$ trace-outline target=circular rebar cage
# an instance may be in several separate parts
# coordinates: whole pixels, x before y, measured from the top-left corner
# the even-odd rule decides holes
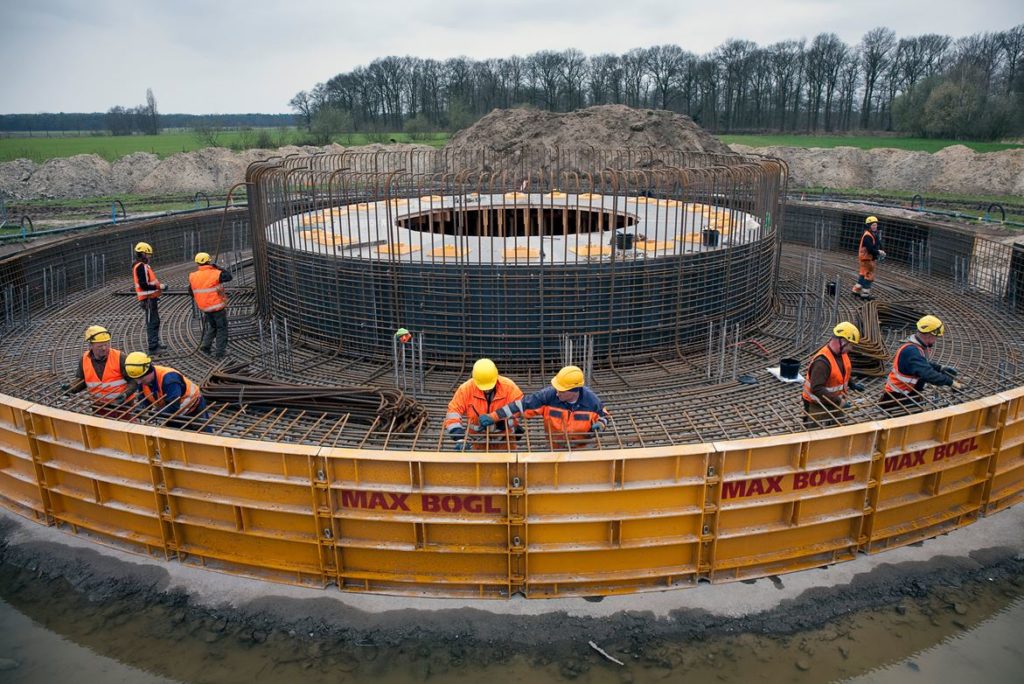
[[[778,266],[777,230],[786,180],[785,167],[777,160],[656,150],[520,150],[505,156],[482,150],[317,155],[254,163],[248,171],[259,304],[262,315],[286,318],[290,327],[312,343],[353,357],[391,359],[396,329],[412,330],[428,362],[461,365],[479,356],[499,356],[504,362],[559,363],[573,345],[597,365],[680,350],[707,342],[709,326],[723,322],[746,329],[770,314],[773,277]]]

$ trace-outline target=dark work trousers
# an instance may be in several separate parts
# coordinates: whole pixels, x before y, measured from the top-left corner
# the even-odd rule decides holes
[[[228,323],[227,312],[226,308],[212,312],[204,312],[204,329],[201,344],[202,351],[209,353],[218,358],[223,357],[226,350],[228,339]]]
[[[157,352],[160,346],[160,319],[158,309],[158,299],[152,298],[143,300],[139,303],[145,314],[148,349],[149,354],[151,355]]]

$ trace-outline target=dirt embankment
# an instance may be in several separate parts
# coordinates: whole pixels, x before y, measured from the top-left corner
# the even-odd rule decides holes
[[[867,188],[921,192],[944,192],[989,195],[1024,195],[1024,149],[979,154],[963,146],[952,146],[934,154],[882,148],[869,150],[847,147],[830,149],[781,147],[753,148],[734,144],[732,150],[687,117],[662,110],[640,110],[618,105],[607,105],[566,113],[556,113],[525,109],[494,110],[471,127],[454,135],[445,148],[451,150],[484,148],[504,153],[526,147],[615,149],[644,147],[727,154],[731,152],[764,154],[785,160],[791,169],[791,187]],[[222,192],[242,180],[248,163],[268,157],[315,151],[340,152],[345,148],[330,146],[235,152],[217,147],[179,154],[161,160],[149,153],[134,153],[112,164],[93,154],[50,160],[41,165],[22,159],[0,164],[0,199],[65,199],[126,194],[157,195]],[[372,145],[354,149],[404,151],[427,146],[403,145]]]

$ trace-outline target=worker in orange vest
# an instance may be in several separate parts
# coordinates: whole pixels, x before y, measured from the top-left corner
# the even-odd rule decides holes
[[[849,390],[864,390],[863,386],[851,380],[852,365],[848,352],[851,347],[860,343],[861,337],[859,329],[850,322],[844,321],[835,326],[831,339],[812,357],[807,369],[802,393],[804,412],[804,424],[809,428],[828,427],[837,424],[837,416],[852,404],[845,397]]]
[[[484,433],[486,428],[480,423],[480,418],[522,398],[524,394],[513,380],[499,374],[496,364],[491,359],[481,358],[474,364],[471,378],[460,385],[449,403],[444,425],[445,434],[453,440],[455,451],[463,451],[469,448],[470,443],[467,437]],[[522,431],[517,421],[506,421],[498,420],[487,433],[487,441],[476,441],[477,448],[508,446],[511,435]]]
[[[578,366],[565,366],[551,379],[551,386],[480,417],[480,425],[486,428],[501,420],[508,420],[520,414],[526,417],[542,416],[549,436],[551,446],[560,448],[569,445],[578,446],[587,443],[598,433],[608,428],[609,414],[599,397],[585,385],[584,372]]]
[[[166,417],[169,425],[178,425],[197,418],[200,422],[206,419],[206,402],[199,389],[198,385],[173,368],[153,364],[152,358],[143,352],[133,352],[128,354],[124,362],[126,375],[140,391],[142,401],[147,405],[156,409],[156,415]]]
[[[208,253],[200,252],[195,255],[197,270],[189,274],[189,291],[203,317],[203,332],[200,348],[204,353],[211,353],[214,358],[223,358],[228,341],[227,297],[225,292],[224,283],[230,282],[233,277],[231,273],[222,269],[215,264]]]
[[[97,414],[118,418],[130,409],[129,403],[128,382],[125,375],[124,354],[120,351],[111,347],[111,335],[105,327],[93,324],[86,329],[84,337],[89,347],[83,354],[76,370],[76,382],[63,388],[72,394],[86,389],[96,407]]]
[[[865,229],[860,241],[858,251],[859,273],[858,281],[852,288],[853,294],[865,300],[872,300],[871,288],[875,280],[877,262],[886,257],[886,252],[881,249],[881,239],[878,233],[878,219],[874,216],[868,216],[865,220]]]
[[[926,385],[948,386],[955,390],[963,389],[963,384],[955,377],[959,374],[955,367],[945,367],[929,359],[937,338],[944,335],[944,323],[934,315],[926,315],[917,322],[917,332],[906,339],[897,351],[893,360],[893,366],[887,378],[883,394],[879,405],[888,411],[909,412],[923,408],[924,404],[923,390]]]
[[[160,322],[158,306],[158,301],[162,292],[167,290],[167,285],[160,282],[149,264],[153,254],[153,248],[148,242],[138,242],[135,247],[135,261],[132,268],[132,272],[137,299],[145,313],[148,349],[150,355],[157,354],[162,346],[160,342]]]

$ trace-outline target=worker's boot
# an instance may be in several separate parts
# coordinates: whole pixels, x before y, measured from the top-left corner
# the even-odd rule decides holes
[[[852,287],[852,292],[855,296],[859,296],[862,290],[862,286],[858,283]]]
[[[871,292],[870,288],[863,288],[859,294],[860,298],[864,301],[871,301],[875,299]]]

